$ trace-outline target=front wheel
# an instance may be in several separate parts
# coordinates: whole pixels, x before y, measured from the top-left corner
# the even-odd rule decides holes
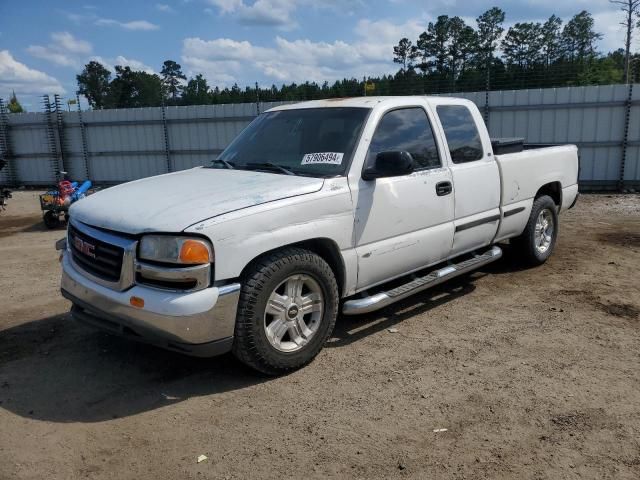
[[[551,255],[555,246],[558,234],[558,221],[557,206],[551,197],[545,195],[539,197],[534,201],[529,219],[523,233],[511,242],[516,248],[519,255],[525,263],[531,266],[537,266],[543,264]]]
[[[314,253],[304,249],[291,247],[265,256],[253,263],[243,277],[234,337],[233,353],[240,361],[261,372],[270,375],[283,374],[303,366],[312,361],[322,348],[332,331],[337,317],[339,296],[334,273],[326,261]]]
[[[60,226],[60,221],[58,213],[50,210],[45,212],[43,219],[45,225],[48,229],[52,229],[56,228]]]

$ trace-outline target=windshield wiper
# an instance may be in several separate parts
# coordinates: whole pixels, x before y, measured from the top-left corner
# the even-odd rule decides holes
[[[215,159],[210,163],[215,164],[215,163],[219,163],[223,164],[227,169],[233,169],[235,168],[235,164],[231,162],[229,162],[223,159]]]
[[[261,169],[265,169],[278,170],[288,175],[296,175],[294,172],[280,165],[269,162],[250,162],[245,165],[245,167],[250,169],[254,168]]]

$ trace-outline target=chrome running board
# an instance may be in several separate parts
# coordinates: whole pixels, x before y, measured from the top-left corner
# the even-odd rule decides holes
[[[474,270],[501,258],[502,250],[498,246],[494,246],[485,252],[458,263],[452,263],[421,277],[415,278],[405,284],[392,289],[361,298],[352,299],[345,301],[342,310],[343,314],[348,315],[362,314],[374,311],[451,279]]]

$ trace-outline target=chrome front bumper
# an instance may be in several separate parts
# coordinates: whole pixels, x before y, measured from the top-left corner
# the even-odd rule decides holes
[[[239,282],[217,287],[213,287],[193,292],[174,292],[136,285],[125,291],[117,291],[99,284],[86,277],[74,264],[67,252],[63,255],[61,288],[62,294],[73,303],[72,314],[78,320],[123,336],[194,356],[212,356],[230,351],[232,343],[240,288]],[[132,307],[129,299],[133,296],[144,299],[144,308]]]

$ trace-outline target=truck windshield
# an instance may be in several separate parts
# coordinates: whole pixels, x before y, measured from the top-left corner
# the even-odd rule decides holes
[[[370,109],[360,108],[330,107],[326,108],[295,109],[264,113],[256,118],[220,155],[213,165],[219,168],[258,169],[283,174],[290,173],[298,175],[326,177],[343,175],[349,165],[363,126]]]

